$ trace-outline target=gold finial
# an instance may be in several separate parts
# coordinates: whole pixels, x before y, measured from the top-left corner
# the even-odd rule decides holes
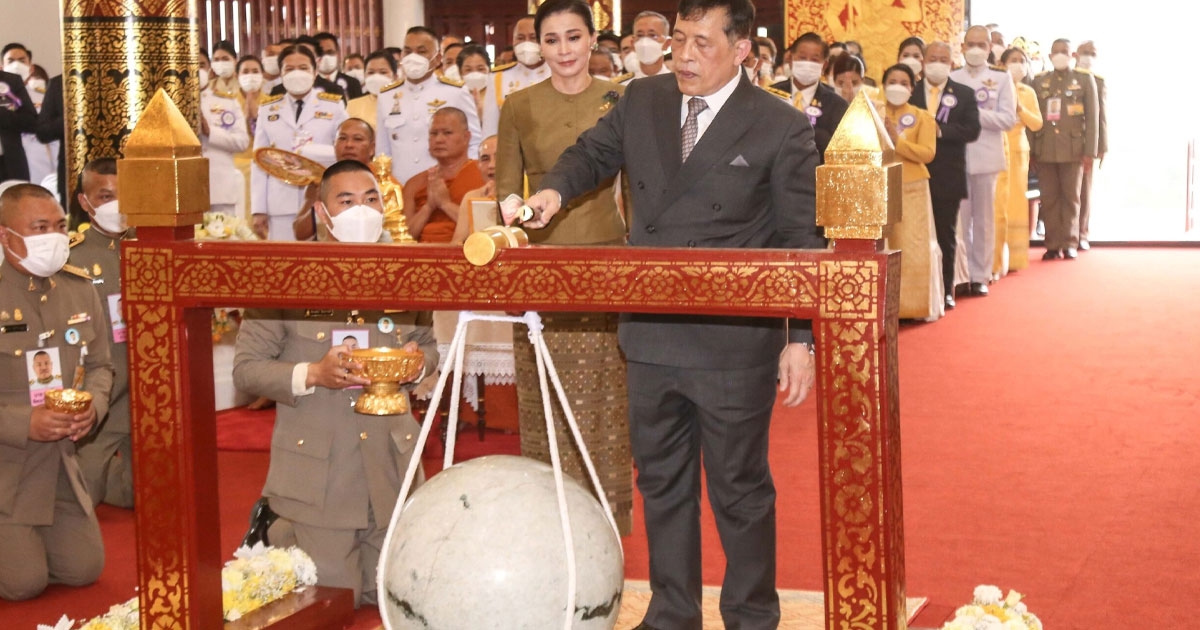
[[[126,192],[122,202],[122,210],[128,217],[130,225],[136,227],[186,226],[201,223],[203,212],[209,209],[209,163],[202,155],[200,142],[187,120],[167,94],[161,88],[151,99],[129,136],[123,151],[124,158],[118,161],[118,186]]]
[[[885,226],[900,221],[902,190],[902,167],[895,159],[895,149],[878,114],[864,91],[860,91],[845,113],[825,152],[825,164],[817,168],[817,223],[825,228],[826,235],[832,239],[854,239],[877,240],[882,238]]]

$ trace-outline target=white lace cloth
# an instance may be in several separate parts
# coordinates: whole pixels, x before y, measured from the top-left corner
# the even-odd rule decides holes
[[[509,322],[489,321],[473,321],[467,333],[463,369],[465,376],[483,376],[484,385],[511,385],[515,383],[515,365],[513,353],[513,324]],[[444,370],[449,357],[450,343],[454,335],[459,315],[458,311],[436,311],[433,315],[435,336],[438,342],[439,360],[439,370]],[[478,379],[468,378],[463,381],[462,398],[478,412]]]

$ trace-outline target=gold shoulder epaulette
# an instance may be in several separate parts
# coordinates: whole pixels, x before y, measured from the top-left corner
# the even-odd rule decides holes
[[[319,99],[329,101],[335,102],[339,102],[342,100],[342,96],[333,93],[327,92],[321,92],[317,95]]]
[[[465,84],[461,81],[452,79],[443,75],[438,75],[437,78],[439,82],[456,87],[461,87]]]
[[[63,272],[88,280],[92,279],[91,274],[86,269],[70,264],[65,264],[62,269]]]
[[[518,63],[514,61],[503,65],[493,66],[492,72],[501,72],[513,67]]]
[[[80,244],[84,242],[85,236],[83,232],[79,231],[71,231],[68,233],[69,241],[69,248],[73,248]]]
[[[404,84],[404,79],[402,76],[399,80],[381,89],[380,94],[390,91],[399,87]]]
[[[1085,68],[1075,67],[1074,70],[1081,73],[1088,74],[1093,74],[1090,70]]]
[[[265,105],[273,103],[282,100],[285,96],[282,94],[268,96],[260,101],[260,105]]]
[[[635,76],[633,72],[627,72],[617,76],[612,79],[612,82],[617,83],[623,83],[631,79]]]
[[[233,91],[225,92],[219,92],[214,89],[213,92],[214,95],[221,98],[232,99],[236,99],[236,95]]]
[[[1007,68],[999,66],[1000,65],[989,65],[990,69],[1001,72],[1007,72]]]
[[[792,98],[790,93],[773,87],[768,86],[761,88],[764,90],[786,101],[790,102]]]

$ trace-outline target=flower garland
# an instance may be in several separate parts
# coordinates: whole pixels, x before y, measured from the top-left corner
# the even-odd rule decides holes
[[[249,241],[260,240],[251,227],[241,218],[229,216],[219,212],[205,212],[202,219],[202,223],[195,228],[195,240],[230,240]]]
[[[980,585],[974,590],[972,603],[959,608],[955,614],[955,618],[945,623],[942,630],[1043,630],[1043,625],[1039,618],[1028,610],[1026,606],[1021,600],[1023,596],[1015,591],[1010,590],[1006,597],[1000,588],[990,585]]]
[[[253,547],[240,547],[234,554],[234,559],[226,563],[221,572],[225,621],[234,621],[254,610],[293,592],[299,592],[317,582],[316,568],[311,558],[297,546],[284,549],[263,546],[260,542]],[[77,630],[139,630],[139,601],[136,597],[126,602],[111,607],[108,612],[83,623]],[[40,624],[36,630],[76,630],[76,622],[63,615],[55,625]]]

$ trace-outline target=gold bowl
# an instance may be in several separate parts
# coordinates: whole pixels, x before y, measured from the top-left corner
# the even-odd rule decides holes
[[[353,370],[354,375],[364,377],[372,381],[364,389],[355,404],[355,412],[367,415],[394,415],[406,413],[409,409],[407,394],[401,390],[400,384],[414,380],[421,372],[425,355],[420,352],[409,352],[402,349],[390,348],[353,349],[350,354],[350,360],[361,365],[361,369]]]
[[[91,407],[93,396],[89,392],[67,388],[69,389],[53,390],[45,392],[44,406],[55,412],[74,415],[86,412]]]

